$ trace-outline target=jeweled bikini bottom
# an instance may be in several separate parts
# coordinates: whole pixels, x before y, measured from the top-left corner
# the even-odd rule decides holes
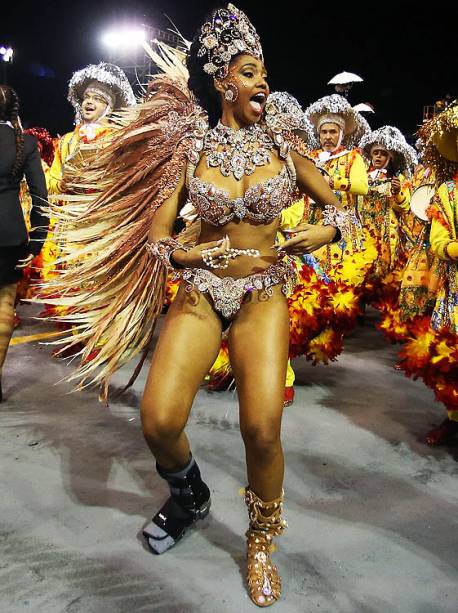
[[[203,293],[207,293],[211,296],[215,310],[226,320],[232,320],[240,309],[247,294],[254,291],[264,292],[269,297],[273,295],[273,287],[282,283],[282,291],[286,297],[292,292],[296,284],[296,274],[291,262],[278,261],[261,272],[240,278],[226,277],[219,277],[209,270],[203,269],[185,269],[179,272],[177,276],[186,282],[185,290],[189,292],[195,289]]]

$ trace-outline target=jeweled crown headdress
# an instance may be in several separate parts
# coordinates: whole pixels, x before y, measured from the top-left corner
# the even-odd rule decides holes
[[[223,79],[227,76],[229,64],[232,58],[239,53],[245,53],[263,60],[263,54],[259,36],[244,12],[229,3],[227,8],[219,9],[215,12],[212,21],[203,23],[199,40],[202,44],[198,51],[199,58],[207,55],[208,62],[203,67],[204,71],[218,79]]]

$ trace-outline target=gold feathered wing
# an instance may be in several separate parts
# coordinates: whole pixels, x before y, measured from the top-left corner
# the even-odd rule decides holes
[[[77,195],[70,196],[65,206],[54,206],[52,214],[58,218],[59,239],[64,248],[63,271],[40,288],[38,300],[52,305],[63,312],[52,319],[71,324],[73,330],[61,342],[67,348],[82,343],[79,367],[66,379],[79,380],[78,389],[94,383],[101,385],[101,398],[107,400],[110,377],[118,368],[149,347],[157,319],[163,306],[166,270],[146,249],[146,243],[156,209],[174,192],[187,160],[193,149],[194,130],[206,120],[203,112],[194,102],[184,80],[161,75],[152,78],[146,100],[135,107],[121,111],[117,116],[111,141],[99,151],[97,159],[86,168],[81,178],[73,177],[72,191]]]

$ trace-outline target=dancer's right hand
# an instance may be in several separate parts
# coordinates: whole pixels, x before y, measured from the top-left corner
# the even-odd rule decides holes
[[[209,249],[215,249],[211,255],[214,260],[223,255],[231,248],[229,237],[227,235],[222,240],[199,244],[186,251],[181,249],[174,252],[171,260],[176,263],[179,267],[186,268],[208,268],[203,260],[202,252]]]

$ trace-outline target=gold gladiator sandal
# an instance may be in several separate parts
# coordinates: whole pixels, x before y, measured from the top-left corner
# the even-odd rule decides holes
[[[255,604],[260,607],[266,607],[272,605],[279,599],[281,592],[281,579],[276,568],[272,563],[271,558],[274,548],[272,541],[273,536],[279,536],[287,525],[286,521],[282,519],[283,495],[279,498],[269,502],[262,501],[248,486],[245,490],[245,502],[248,508],[249,518],[249,528],[246,533],[247,541],[247,579],[250,597]]]

